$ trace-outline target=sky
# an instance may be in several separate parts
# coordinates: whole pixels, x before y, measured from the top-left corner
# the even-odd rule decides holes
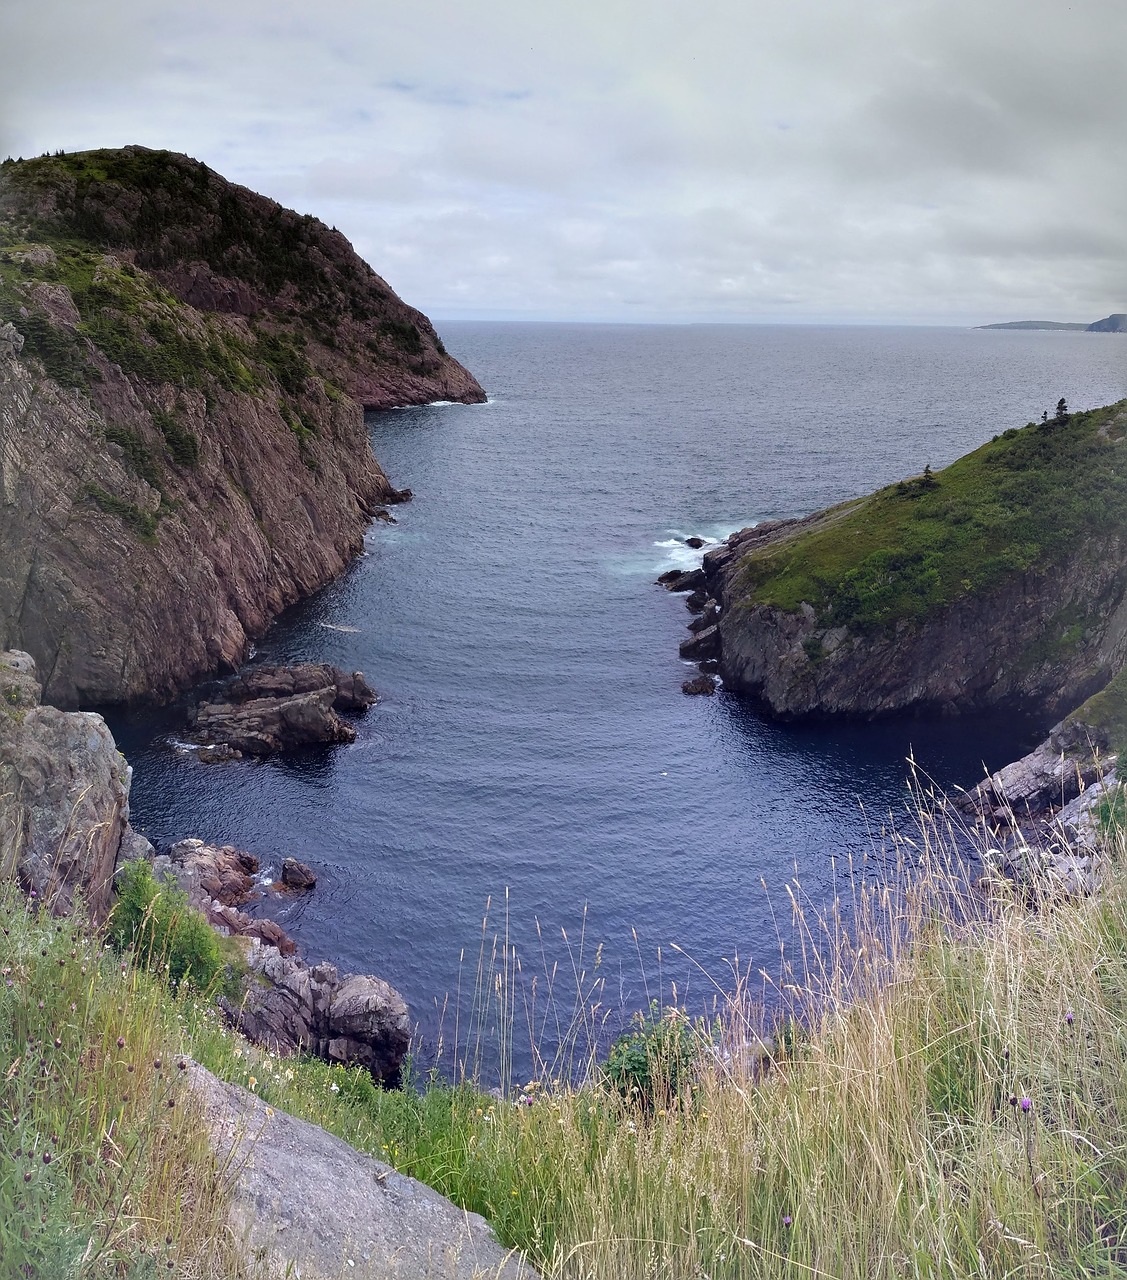
[[[403,297],[438,320],[484,318],[659,322],[979,323],[1030,318],[1089,321],[1127,308],[1127,1],[1096,0],[556,0],[179,0],[0,0],[0,156],[136,144],[188,152],[230,178],[339,227]]]

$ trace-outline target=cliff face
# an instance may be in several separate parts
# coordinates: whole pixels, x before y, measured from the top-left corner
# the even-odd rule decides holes
[[[1127,404],[1009,432],[953,465],[811,517],[744,531],[705,558],[703,591],[720,605],[716,627],[689,643],[687,656],[716,657],[727,687],[746,693],[776,717],[873,716],[909,711],[957,712],[1011,706],[1058,717],[1104,686],[1127,660]]]
[[[34,893],[59,914],[69,913],[76,890],[82,893],[92,918],[101,922],[111,906],[113,873],[120,857],[148,849],[148,843],[132,831],[128,819],[131,770],[118,751],[104,720],[95,713],[64,712],[40,704],[39,676],[29,654],[0,651],[0,882],[16,877],[23,888]]]
[[[218,668],[235,665],[280,610],[333,578],[362,547],[363,530],[376,506],[399,497],[372,456],[360,408],[440,399],[483,400],[481,388],[443,349],[427,319],[400,301],[337,233],[232,184],[186,157],[130,148],[0,165],[0,646],[30,651],[44,679],[44,698],[60,706],[168,698]]]

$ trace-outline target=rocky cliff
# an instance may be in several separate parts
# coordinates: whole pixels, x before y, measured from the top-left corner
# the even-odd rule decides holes
[[[129,824],[129,790],[131,770],[119,752],[103,719],[95,713],[65,712],[40,704],[41,689],[35,665],[28,653],[0,651],[0,884],[14,877],[24,890],[63,915],[70,912],[76,892],[82,894],[95,921],[103,921],[112,903],[113,875],[119,859],[152,853],[149,843],[134,833]]]
[[[361,407],[485,398],[474,378],[446,353],[428,320],[397,297],[337,232],[239,187],[187,157],[131,147],[0,165],[0,645],[30,651],[43,675],[45,699],[59,706],[170,698],[198,678],[237,663],[280,610],[333,578],[361,548],[364,527],[377,507],[400,497],[372,456]]]
[[[1126,402],[1006,432],[943,471],[924,474],[811,517],[746,529],[705,557],[702,572],[672,586],[695,589],[704,614],[681,653],[718,667],[727,687],[743,692],[779,718],[830,716],[871,717],[905,711],[961,712],[994,707],[1022,708],[1057,718],[1108,683],[1127,658],[1127,406]]]

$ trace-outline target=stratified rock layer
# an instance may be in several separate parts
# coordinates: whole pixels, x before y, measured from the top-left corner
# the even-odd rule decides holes
[[[406,305],[357,257],[342,235],[233,184],[187,157],[128,148],[0,165],[0,644],[32,653],[42,674],[45,700],[62,707],[171,698],[201,678],[241,663],[250,644],[282,609],[334,578],[362,548],[364,528],[381,505],[402,499],[373,458],[360,406],[485,398],[474,378],[446,354],[427,319]]]

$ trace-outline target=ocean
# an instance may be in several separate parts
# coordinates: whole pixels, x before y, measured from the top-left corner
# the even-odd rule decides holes
[[[516,954],[520,977],[504,990],[516,1008],[512,1062],[519,1073],[531,1069],[527,1003],[547,1044],[553,1015],[570,1018],[578,987],[610,1014],[604,1036],[654,998],[701,1010],[741,972],[777,974],[790,923],[786,884],[797,879],[812,904],[827,902],[846,863],[871,851],[889,814],[904,814],[909,754],[939,787],[967,786],[1030,747],[1047,726],[1011,716],[786,726],[767,722],[736,696],[684,697],[677,647],[689,618],[682,600],[653,585],[662,570],[700,562],[684,537],[715,539],[756,521],[803,514],[953,458],[1067,400],[1074,410],[1127,397],[1127,341],[1120,335],[880,327],[660,326],[468,323],[439,326],[446,345],[487,387],[490,403],[400,409],[368,415],[374,451],[395,485],[414,489],[415,499],[368,533],[365,554],[336,582],[283,616],[258,646],[256,660],[318,660],[364,671],[382,696],[351,745],[262,762],[204,765],[176,747],[175,712],[112,713],[110,723],[134,769],[133,820],[158,845],[189,835],[250,849],[275,871],[289,854],[314,866],[319,886],[275,912],[309,958],[384,977],[403,993],[418,1024],[418,1058],[424,1065],[472,1026],[480,952]]]

